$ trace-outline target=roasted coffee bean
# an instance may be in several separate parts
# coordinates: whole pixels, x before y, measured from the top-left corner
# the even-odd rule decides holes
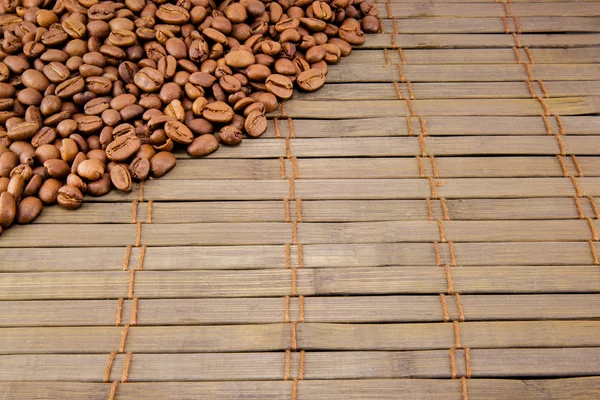
[[[207,120],[211,122],[223,124],[229,122],[233,118],[234,112],[232,108],[227,104],[221,101],[217,101],[207,105],[202,112],[203,117]]]
[[[236,145],[242,142],[242,134],[241,130],[236,127],[228,125],[220,129],[218,136],[220,141],[226,144],[231,145]]]
[[[64,160],[60,159],[50,159],[45,161],[43,165],[47,170],[49,175],[53,178],[61,180],[66,178],[70,172],[70,168],[68,164]]]
[[[153,68],[145,67],[138,71],[134,76],[134,83],[142,90],[146,92],[153,92],[158,91],[164,82],[164,78],[162,74],[157,70]]]
[[[42,184],[38,192],[38,196],[43,203],[48,205],[55,204],[57,199],[58,191],[63,185],[61,181],[51,178],[49,178]]]
[[[167,151],[162,151],[154,155],[150,161],[150,166],[151,172],[154,177],[160,177],[164,175],[168,172],[174,167],[176,163],[176,159],[174,155]]]
[[[21,195],[25,185],[25,180],[23,175],[17,173],[13,175],[11,172],[11,176],[8,183],[6,191],[11,194],[17,203],[20,199]]]
[[[72,173],[67,176],[66,182],[68,186],[69,185],[77,188],[83,193],[88,190],[87,189],[87,185],[79,176]]]
[[[114,187],[122,191],[126,192],[130,192],[132,189],[132,178],[128,169],[125,165],[121,164],[117,164],[112,167],[110,171],[110,175],[111,181]]]
[[[96,159],[89,159],[81,161],[77,168],[77,174],[82,178],[89,181],[95,181],[99,179],[103,176],[105,170],[104,166],[102,162]]]
[[[57,201],[58,205],[62,207],[67,209],[72,210],[76,209],[80,207],[82,203],[83,196],[80,190],[72,186],[64,185],[58,191],[57,197]]]
[[[278,97],[283,99],[287,99],[291,97],[293,93],[293,85],[290,79],[284,75],[276,74],[271,74],[266,80],[266,89],[273,94]]]
[[[16,202],[12,194],[8,192],[2,192],[0,195],[0,226],[6,229],[12,224],[16,214]]]
[[[202,135],[194,139],[192,143],[187,147],[187,152],[190,156],[195,157],[199,157],[207,155],[217,150],[219,146],[219,143],[215,136],[211,134],[205,134],[207,135]]]
[[[50,82],[46,76],[41,72],[34,69],[27,69],[21,76],[22,84],[26,87],[34,89],[42,93],[50,84]]]
[[[19,161],[19,156],[11,151],[7,151],[0,155],[0,177],[8,177],[13,169],[18,165]]]
[[[187,126],[180,122],[176,120],[170,120],[165,123],[164,128],[166,135],[176,143],[185,144],[189,144],[195,139],[191,131]]]
[[[77,93],[82,92],[85,87],[85,82],[83,78],[79,76],[77,76],[66,80],[58,85],[55,90],[55,95],[62,99],[70,97]]]
[[[23,191],[23,196],[36,196],[43,182],[43,179],[41,175],[35,174],[34,174],[25,187]],[[1,189],[0,192],[2,191]]]
[[[70,72],[68,68],[63,64],[59,62],[52,62],[43,67],[43,71],[44,75],[52,82],[59,83],[63,82],[70,77]]]
[[[307,91],[313,91],[318,89],[324,85],[325,79],[325,74],[321,71],[314,69],[310,69],[299,74],[296,81],[300,89]]]
[[[145,180],[148,176],[150,172],[150,159],[154,154],[152,156],[147,158],[143,157],[136,157],[130,164],[128,168],[131,176],[133,180],[140,181]],[[155,150],[151,147],[150,147],[153,151]]]
[[[246,118],[244,126],[246,132],[249,136],[254,137],[258,137],[262,135],[266,131],[267,127],[267,120],[263,112],[259,111],[252,111]],[[263,104],[261,103],[255,103],[258,104]]]
[[[29,223],[33,221],[38,217],[42,210],[43,206],[41,201],[39,198],[30,196],[23,199],[19,202],[16,212],[16,218],[19,224],[25,224]]]
[[[110,174],[104,174],[103,177],[96,181],[87,184],[87,193],[93,196],[101,196],[105,195],[110,192],[112,188],[112,184]]]
[[[131,134],[127,134],[118,137],[113,141],[106,147],[106,155],[111,161],[122,162],[126,160],[130,157],[137,152],[141,145],[141,140],[136,136]]]

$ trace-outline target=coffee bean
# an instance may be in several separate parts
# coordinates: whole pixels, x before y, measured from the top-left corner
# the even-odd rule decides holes
[[[176,143],[185,144],[189,144],[195,139],[190,129],[182,123],[176,120],[170,120],[165,123],[164,128],[166,135]]]
[[[34,174],[25,187],[23,191],[23,196],[36,196],[41,186],[42,186],[43,180],[42,176],[37,174]],[[1,190],[0,190],[1,193],[3,191]]]
[[[67,177],[66,181],[67,185],[72,186],[77,188],[83,193],[88,190],[87,189],[87,184],[78,176],[72,173],[67,176]]]
[[[83,196],[80,190],[72,186],[64,185],[58,190],[57,199],[57,203],[62,207],[71,210],[77,209],[81,206],[82,202]]]
[[[130,134],[126,134],[118,137],[113,141],[106,147],[106,155],[111,161],[122,162],[126,160],[130,157],[137,152],[141,145],[141,141],[137,136]]]
[[[242,142],[242,134],[241,130],[231,125],[227,125],[220,129],[218,136],[220,141],[226,144],[231,145],[236,145]]]
[[[263,112],[259,111],[252,111],[246,118],[244,126],[246,132],[249,136],[254,137],[258,137],[262,135],[266,131],[267,127],[267,120]],[[262,104],[261,102],[256,104]]]
[[[199,157],[207,155],[217,150],[219,146],[219,143],[215,136],[211,134],[205,134],[207,135],[202,135],[194,139],[192,143],[187,147],[187,152],[190,156],[195,157]]]
[[[150,163],[149,159],[155,154],[151,154],[153,155],[147,158],[145,157],[136,157],[130,164],[128,169],[132,178],[137,181],[141,181],[145,180],[148,176],[150,172]],[[150,147],[153,151],[155,150],[151,147]]]
[[[13,195],[7,192],[2,192],[0,195],[0,226],[3,228],[8,228],[12,223],[15,217],[16,213],[16,203]]]
[[[27,140],[33,137],[37,133],[40,128],[40,124],[37,122],[23,122],[8,129],[7,134],[10,139],[14,141]]]
[[[154,177],[160,177],[164,175],[168,172],[175,166],[176,162],[176,157],[171,153],[166,151],[162,151],[154,155],[150,161],[150,166],[151,172]]]
[[[50,82],[46,76],[41,72],[34,69],[29,69],[22,73],[21,79],[24,86],[34,89],[42,93],[50,84]]]
[[[40,199],[36,197],[27,197],[22,199],[18,205],[16,212],[16,218],[19,224],[25,224],[29,223],[33,221],[38,217],[41,212],[43,207],[42,203]]]
[[[122,164],[117,164],[112,167],[110,171],[110,175],[111,181],[114,187],[122,191],[126,192],[130,192],[132,189],[132,178],[129,171],[127,167]]]
[[[298,75],[296,82],[301,89],[307,91],[313,91],[318,89],[323,86],[325,81],[325,77],[324,73],[318,70],[314,69],[310,69],[305,71]]]
[[[234,113],[232,108],[227,104],[221,101],[217,101],[207,105],[202,112],[203,117],[210,122],[221,123],[221,124],[229,122],[233,117]]]
[[[76,171],[79,176],[84,179],[90,181],[95,181],[101,178],[104,174],[105,170],[104,166],[102,162],[96,159],[88,159],[82,161],[79,164]]]
[[[70,97],[77,93],[82,92],[85,87],[85,80],[81,77],[77,76],[66,80],[58,85],[55,90],[55,95],[62,99]]]
[[[146,92],[153,92],[158,91],[164,82],[164,78],[162,74],[157,70],[153,68],[146,67],[143,68],[134,75],[134,81],[137,86],[142,90]]]
[[[287,99],[291,97],[293,93],[293,85],[290,79],[283,75],[277,74],[271,74],[266,80],[266,89],[273,94],[278,97],[283,99]]]
[[[57,199],[58,191],[63,185],[61,181],[51,178],[44,181],[39,190],[38,195],[40,199],[44,204],[48,205],[55,204]]]
[[[110,102],[109,98],[103,97],[99,97],[101,98],[96,98],[89,101],[85,104],[83,108],[86,115],[90,115],[97,116],[110,107]]]
[[[236,68],[245,68],[255,63],[255,58],[251,51],[243,50],[238,50],[236,51],[231,51],[225,55],[225,61],[227,65]]]
[[[53,178],[61,180],[66,178],[71,171],[69,166],[64,160],[60,159],[50,159],[44,162],[44,166],[47,170],[49,175]]]
[[[41,145],[53,143],[56,138],[56,131],[49,127],[42,127],[31,139],[31,144],[36,148],[41,146]]]

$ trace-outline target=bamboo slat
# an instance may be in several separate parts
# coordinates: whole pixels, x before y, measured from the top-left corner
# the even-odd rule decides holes
[[[388,400],[397,399],[399,393],[414,399],[425,399],[434,398],[444,400],[460,398],[462,392],[461,380],[419,379],[376,379],[360,381],[339,380],[303,381],[297,383],[297,399],[302,400],[314,399],[319,400],[361,400],[367,398],[375,400]],[[253,395],[265,400],[288,400],[294,386],[293,381],[229,381],[227,382],[204,382],[127,383],[119,385],[117,390],[119,399],[138,399],[142,397],[146,399],[175,400],[183,398],[191,398],[201,400],[241,400]],[[499,400],[515,397],[526,400],[547,400],[550,392],[552,399],[571,398],[589,398],[598,395],[598,377],[586,377],[549,380],[529,380],[526,385],[522,380],[510,380],[476,379],[468,381],[469,398],[474,399]],[[36,383],[9,382],[0,384],[0,394],[10,393],[14,400],[27,400],[44,396],[56,397],[64,399],[79,399],[83,396],[94,399],[106,399],[111,389],[111,383],[42,382]]]
[[[399,33],[413,34],[418,33],[505,33],[505,27],[501,19],[497,17],[487,18],[483,17],[475,18],[456,18],[438,17],[436,18],[402,19],[397,25]],[[570,17],[556,16],[552,17],[538,16],[531,17],[519,17],[519,24],[522,32],[530,33],[543,32],[599,32],[599,25],[597,17]],[[394,25],[392,19],[382,19],[384,32],[394,32]],[[507,23],[513,32],[518,32],[513,20],[508,20]]]
[[[497,48],[511,48],[515,45],[512,35],[502,34],[401,34],[395,35],[395,42],[404,49],[429,49],[452,48],[484,48],[488,49]],[[567,35],[554,33],[542,34],[526,34],[519,35],[519,39],[523,46],[535,47],[554,48],[590,47],[600,45],[600,35],[595,33],[575,33]],[[367,37],[361,48],[372,49],[394,48],[390,34],[372,34]]]
[[[261,269],[282,269],[286,267],[285,246],[281,245],[239,247],[235,246],[220,245],[196,247],[146,247],[143,265],[144,270]],[[452,243],[459,266],[552,265],[561,266],[593,263],[590,246],[587,242],[492,242]],[[371,243],[367,244],[316,244],[303,246],[303,268],[376,267],[394,265],[436,266],[436,251],[433,243]],[[119,271],[123,269],[126,252],[126,247],[38,248],[3,248],[2,253],[6,261],[3,267],[3,272],[96,271]],[[131,252],[129,265],[134,268],[140,264],[140,249],[134,247]],[[447,242],[439,244],[443,263],[450,263],[450,255]],[[298,267],[296,245],[291,245],[290,249],[291,265]],[[64,259],[79,259],[86,260],[85,264],[65,263]]]
[[[390,8],[392,16],[402,18],[445,17],[500,17],[505,15],[503,5],[490,1],[485,3],[478,3],[462,4],[450,3],[446,4],[440,3],[414,3],[390,2]],[[520,17],[533,16],[596,16],[600,15],[600,11],[596,4],[587,2],[578,2],[563,3],[548,2],[550,3],[519,3],[511,4],[510,8],[513,15]]]
[[[281,380],[285,353],[209,353],[205,354],[135,354],[135,367],[129,371],[128,382],[261,380]],[[333,379],[428,378],[451,378],[451,368],[448,362],[448,352],[444,350],[387,352],[307,352],[303,362],[305,380]],[[588,376],[600,373],[600,348],[574,348],[566,349],[470,349],[470,365],[472,369],[472,378],[480,378],[510,375],[516,377],[543,376]],[[106,365],[106,355],[10,355],[0,357],[0,381],[43,381],[100,382]],[[115,359],[109,381],[119,380],[125,361],[125,355],[119,354]],[[456,350],[458,377],[465,376],[464,350]],[[290,358],[290,376],[298,376],[299,354],[295,353]],[[521,357],[525,358],[524,362],[514,362]],[[495,363],[490,365],[489,359],[495,359]]]
[[[303,222],[348,222],[404,220],[425,220],[430,218],[427,203],[422,200],[306,200],[299,203],[302,213],[298,214],[297,207],[289,207],[289,218],[294,221],[301,214]],[[231,201],[229,202],[154,202],[151,211],[153,223],[240,222],[285,222],[287,218],[284,204],[280,201]],[[449,219],[453,220],[556,219],[576,219],[580,216],[575,200],[567,198],[526,198],[522,199],[478,199],[444,200]],[[132,219],[132,206],[127,203],[87,203],[82,207],[82,211],[74,213],[58,207],[47,207],[36,222],[40,224],[93,223],[130,223]],[[598,207],[593,198],[577,199],[584,218],[596,218],[594,206]],[[444,213],[440,200],[430,200],[433,216],[438,216]],[[143,203],[137,206],[137,213],[142,216],[149,214],[147,204]],[[123,211],[115,214],[114,209],[118,207]]]
[[[297,241],[306,244],[332,243],[336,244],[349,243],[436,242],[442,235],[442,241],[468,242],[545,241],[583,241],[591,239],[594,230],[600,229],[600,221],[578,219],[574,220],[547,220],[445,221],[442,228],[437,221],[388,221],[333,223],[301,223],[297,228]],[[262,245],[291,243],[293,239],[291,223],[252,222],[246,223],[144,224],[143,228],[138,228],[144,244],[148,246],[216,246],[224,242],[230,245]],[[89,237],[96,237],[95,245],[104,247],[132,245],[138,235],[135,224],[108,225],[104,224],[54,224],[14,229],[2,240],[2,247],[30,247],[23,236],[34,234],[38,237],[37,247],[89,246]]]
[[[295,99],[286,103],[286,113],[289,118],[310,118],[325,119],[386,117],[404,115],[410,115],[405,100],[385,100],[371,101],[367,103],[356,101],[311,101]],[[523,116],[540,115],[543,111],[542,107],[537,99],[454,99],[450,100],[412,100],[413,106],[425,115],[450,116],[475,115],[500,116]],[[598,97],[569,97],[567,98],[552,98],[543,100],[551,114],[570,115],[592,114],[600,112],[600,102]],[[281,117],[281,112],[278,111],[268,114],[273,117]]]
[[[412,83],[421,82],[502,82],[519,81],[526,90],[525,82],[528,77],[526,69],[521,65],[515,63],[514,65],[491,64],[469,65],[402,65],[402,70],[406,79]],[[397,67],[393,65],[340,64],[330,68],[327,77],[327,82],[333,83],[352,82],[397,82],[401,81]],[[594,80],[600,72],[600,67],[596,64],[541,64],[537,63],[530,66],[533,75],[538,79],[545,81],[559,80],[564,81],[577,81]],[[427,114],[435,115],[435,113],[423,112]]]
[[[292,348],[292,324],[264,324],[260,325],[233,325],[150,327],[131,326],[128,331],[126,350],[135,353],[273,351]],[[307,350],[396,350],[447,349],[454,345],[453,323],[377,324],[325,324],[303,323],[297,325],[297,347]],[[598,347],[599,341],[600,321],[507,321],[503,322],[459,322],[461,346],[478,348],[545,347]],[[122,327],[85,327],[37,328],[1,328],[3,341],[0,345],[0,354],[10,354],[109,353],[119,347]]]
[[[413,48],[407,49],[402,48],[402,55],[407,65],[424,64],[513,64],[517,63],[515,51],[510,48],[495,48],[491,49],[481,48],[449,49],[417,49]],[[536,62],[542,64],[597,63],[600,59],[600,49],[596,47],[573,48],[531,48],[530,53]],[[341,62],[347,65],[355,64],[368,65],[383,65],[388,63],[383,50],[371,50],[362,48],[356,49]],[[389,62],[393,64],[401,63],[400,52],[394,49],[388,49]],[[527,60],[528,56],[523,49],[516,49],[523,60]]]
[[[183,298],[288,296],[292,294],[292,271],[283,269],[263,269],[259,270],[215,271],[136,271],[133,281],[129,271],[103,272],[50,272],[42,274],[24,273],[7,273],[0,275],[0,300],[67,299],[101,299],[134,296],[144,298]],[[307,268],[297,271],[297,293],[301,295],[362,294],[433,294],[446,292],[448,285],[444,268],[429,265],[429,268],[411,266],[371,268]],[[587,293],[600,291],[600,273],[597,266],[581,266],[505,267],[484,267],[452,268],[453,289],[461,293]]]
[[[530,98],[531,94],[523,82],[485,82],[479,83],[463,82],[459,83],[411,83],[411,89],[415,97],[421,99],[452,99],[475,98]],[[353,83],[339,84],[331,83],[316,92],[308,93],[298,93],[295,98],[300,99],[329,100],[388,100],[397,99],[398,95],[394,86],[387,83]],[[596,81],[549,81],[544,83],[550,97],[588,96],[597,94],[600,90],[600,83]],[[410,97],[405,83],[397,84],[404,98]],[[540,89],[535,89],[540,96],[544,96]]]
[[[265,297],[261,298],[148,299],[138,299],[136,321],[138,326],[171,325],[260,324],[282,322],[285,311],[285,301],[281,298]],[[304,297],[303,322],[323,323],[436,322],[444,321],[439,295],[409,295],[405,296],[352,296]],[[460,298],[461,306],[466,319],[487,321],[500,320],[590,319],[600,318],[600,295],[596,294],[553,294],[499,295],[478,295],[462,294]],[[117,300],[39,300],[35,301],[0,301],[0,327],[49,326],[113,326],[116,322]],[[446,296],[449,319],[456,320],[460,318],[456,297]],[[290,321],[300,322],[299,302],[298,298],[291,298],[289,306]],[[123,302],[122,321],[131,321],[133,307],[131,299]],[[18,312],[19,318],[13,316]]]
[[[483,136],[502,135],[504,140],[509,141],[514,139],[507,136],[524,136],[533,135],[537,136],[536,141],[542,143],[546,140],[538,136],[547,135],[547,130],[543,121],[539,116],[524,117],[480,116],[426,116],[426,123],[427,131],[429,136]],[[410,121],[414,133],[421,130],[420,121],[416,118],[399,116],[378,118],[322,120],[314,119],[293,119],[294,136],[300,138],[307,138],[318,137],[322,138],[345,137],[352,137],[409,136],[408,121]],[[252,158],[265,141],[265,146],[270,146],[268,150],[260,150],[264,157],[284,156],[285,150],[284,143],[263,139],[259,141],[245,141],[237,148],[224,148],[211,157],[219,157],[219,154],[230,154],[235,153],[241,158]],[[600,118],[596,116],[560,116],[566,135],[563,140],[571,141],[570,135],[584,135],[588,136],[600,134]],[[291,135],[288,124],[282,123],[279,127],[281,137],[287,137]],[[555,118],[549,118],[548,122],[553,133],[559,133],[559,128]],[[265,138],[275,138],[275,132],[271,122],[264,135]],[[469,140],[454,137],[452,140]],[[247,146],[249,151],[239,151]],[[178,157],[186,157],[179,152]],[[491,139],[479,139],[484,142]],[[400,148],[407,146],[403,144]]]

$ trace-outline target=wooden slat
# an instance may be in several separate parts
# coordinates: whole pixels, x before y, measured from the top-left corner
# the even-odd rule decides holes
[[[402,52],[406,65],[425,64],[513,64],[517,63],[515,52],[510,48],[495,48],[491,49],[481,48],[449,49],[403,49]],[[530,52],[533,58],[537,63],[546,64],[595,63],[600,61],[600,49],[595,47],[580,48],[574,47],[572,48],[531,48]],[[357,64],[366,65],[383,65],[388,63],[397,64],[401,62],[400,53],[395,49],[388,49],[388,59],[386,59],[383,49],[371,50],[361,47],[353,50],[351,54],[342,60],[340,64],[347,65]],[[528,56],[522,48],[518,50],[522,60],[527,60]]]
[[[264,297],[292,295],[292,271],[283,269],[264,269],[247,271],[136,271],[134,279],[133,295],[142,298]],[[318,268],[302,269],[297,272],[297,293],[301,295],[348,294],[434,294],[447,291],[447,280],[443,267],[405,267],[361,268]],[[596,266],[542,267],[501,267],[486,267],[452,268],[453,289],[461,293],[584,293],[600,291],[600,272]],[[129,289],[131,277],[129,272],[75,272],[69,273],[51,272],[43,274],[21,273],[7,273],[0,275],[1,300],[60,299],[97,299],[127,297],[131,293]]]
[[[574,220],[484,221],[445,221],[440,229],[438,221],[390,221],[331,223],[301,223],[297,228],[297,240],[303,244],[338,243],[427,242],[442,240],[461,242],[552,241],[583,241],[591,239],[590,223],[593,229],[600,229],[600,222],[578,219]],[[292,227],[290,223],[251,222],[247,223],[198,223],[176,224],[144,224],[139,227],[143,243],[148,246],[215,246],[225,242],[231,245],[256,245],[292,243]],[[89,236],[96,236],[96,246],[125,246],[133,244],[137,237],[136,226],[132,224],[108,225],[104,224],[34,225],[19,229],[13,229],[3,238],[2,247],[28,247],[29,243],[24,241],[22,235],[35,234],[39,239],[36,244],[41,247],[87,246]]]
[[[356,101],[320,101],[292,100],[286,103],[286,116],[294,118],[319,118],[326,119],[349,118],[367,118],[409,115],[405,100],[387,100],[371,101],[367,103]],[[530,99],[454,99],[452,100],[413,100],[412,105],[424,115],[453,116],[472,115],[509,116],[525,116],[538,115],[542,114],[542,108],[538,100]],[[570,115],[592,114],[600,112],[600,103],[597,97],[570,97],[568,98],[552,98],[544,100],[551,114]],[[270,117],[281,117],[281,111],[270,113]]]
[[[129,328],[126,346],[126,351],[155,353],[168,352],[208,352],[265,351],[284,350],[292,347],[292,324],[267,324],[263,325],[244,325],[145,327],[134,326]],[[297,325],[297,347],[307,350],[395,350],[448,349],[454,345],[453,323],[383,324],[323,324],[303,323]],[[504,348],[509,347],[590,347],[599,345],[600,321],[511,321],[507,322],[463,322],[458,324],[461,332],[461,344],[466,347]],[[70,327],[66,328],[0,328],[4,340],[0,344],[0,354],[24,354],[31,353],[48,354],[71,353],[108,353],[119,346],[122,327]]]
[[[308,200],[289,203],[289,219],[296,220],[300,212],[303,222],[345,222],[401,220],[424,220],[445,215],[440,200],[430,200],[433,216],[429,215],[427,204],[424,200]],[[230,201],[228,202],[154,202],[151,210],[153,223],[237,222],[283,222],[287,220],[285,203],[281,201]],[[567,198],[526,198],[522,199],[479,199],[445,200],[449,219],[455,220],[538,219],[576,219],[580,216],[575,200]],[[83,206],[84,212],[71,212],[58,207],[48,207],[36,221],[37,224],[96,223],[131,223],[131,206],[126,203],[88,203]],[[593,206],[597,202],[592,198],[580,198],[578,202],[584,217],[596,218]],[[139,221],[146,221],[149,209],[147,203],[140,203],[137,208]],[[122,213],[112,213],[117,206],[123,209]]]
[[[515,45],[512,35],[502,34],[399,34],[394,36],[397,46],[408,49],[473,48],[511,48]],[[567,35],[558,33],[550,33],[548,34],[523,34],[518,36],[522,46],[553,48],[563,48],[599,46],[600,42],[600,34],[592,33],[585,33],[581,34],[575,33]],[[367,36],[362,48],[373,49],[394,48],[390,34],[373,34]]]
[[[469,65],[409,65],[402,65],[402,69],[405,79],[413,83],[418,82],[495,82],[518,81],[523,82],[527,80],[528,76],[526,69],[521,65],[516,64],[512,65],[491,64]],[[372,65],[356,64],[348,65],[341,63],[330,68],[327,77],[327,82],[333,83],[354,82],[400,82],[401,78],[396,65]],[[593,64],[541,64],[537,63],[530,66],[534,78],[546,81],[579,81],[594,80],[600,72],[600,66]]]
[[[412,3],[408,3],[392,2],[390,6],[392,16],[402,18],[444,17],[477,17],[504,16],[504,9],[501,4],[490,2],[485,3],[463,4],[447,3],[449,4],[431,3],[424,3],[420,4]],[[555,2],[543,3],[521,3],[511,4],[510,9],[512,14],[519,17],[534,16],[596,16],[600,15],[600,11],[594,3],[553,3]]]
[[[468,82],[454,83],[447,83],[417,83],[411,84],[411,89],[415,97],[421,99],[451,99],[474,98],[530,98],[531,94],[524,82],[482,82],[472,83]],[[298,92],[294,97],[298,99],[331,100],[388,100],[397,99],[398,95],[393,84],[385,83],[346,83],[342,84],[330,83],[318,91],[309,93]],[[545,81],[544,84],[550,97],[588,96],[597,94],[600,90],[600,81]],[[406,84],[400,82],[399,87],[401,94],[404,98],[410,97]],[[534,86],[539,96],[543,95],[540,89]]]
[[[170,299],[138,299],[136,323],[140,326],[167,325],[244,324],[280,323],[285,313],[285,301],[281,298],[259,298]],[[325,323],[398,322],[441,322],[444,318],[439,295],[410,295],[406,296],[382,296],[304,297],[303,322]],[[600,318],[600,294],[580,294],[474,295],[462,294],[459,299],[466,320],[529,320],[552,319],[587,319]],[[0,301],[0,327],[51,326],[113,326],[116,322],[118,300],[74,300],[40,301]],[[458,303],[455,296],[446,296],[447,308],[451,320],[459,320]],[[300,322],[299,302],[298,298],[291,298],[289,307],[290,321]],[[131,321],[133,306],[131,300],[124,300],[120,323],[127,323]]]
[[[478,116],[426,116],[426,125],[429,136],[483,136],[502,135],[504,140],[512,140],[507,136],[547,135],[545,124],[539,116],[524,117]],[[398,136],[409,136],[407,119],[411,121],[414,134],[419,132],[421,128],[418,118],[408,118],[403,116],[378,118],[322,120],[312,119],[297,119],[293,120],[294,135],[299,138],[367,137]],[[560,116],[566,135],[595,135],[600,134],[600,118],[596,116]],[[264,139],[258,141],[244,141],[239,147],[242,151],[237,148],[222,148],[212,156],[218,158],[220,154],[230,154],[234,153],[241,158],[253,158],[262,142],[269,142],[270,148],[277,144],[284,145],[281,140],[275,142]],[[283,137],[290,137],[289,124],[279,123],[280,133]],[[286,152],[284,147],[274,152],[267,153],[263,151],[263,157],[283,156]],[[548,119],[553,133],[558,133],[559,129],[555,118]],[[275,138],[275,133],[271,122],[264,138]],[[545,139],[537,137],[536,142],[544,143]],[[183,158],[187,156],[179,152],[177,156]],[[569,141],[571,137],[567,136],[562,139]],[[490,139],[477,139],[485,141]]]
[[[505,26],[499,17],[454,18],[438,17],[435,18],[403,19],[397,22],[398,32],[411,34],[418,33],[505,33]],[[523,33],[549,32],[599,32],[599,24],[597,17],[569,17],[557,16],[551,17],[541,16],[519,17],[519,24]],[[394,31],[393,19],[383,19],[384,33],[390,33]],[[517,32],[514,22],[511,18],[507,22],[512,32]]]
[[[314,399],[319,400],[362,400],[366,398],[381,400],[398,399],[398,392],[412,398],[451,400],[461,397],[461,380],[419,379],[384,379],[357,381],[341,380],[303,381],[298,383],[298,400]],[[167,400],[176,400],[186,397],[201,400],[241,400],[253,395],[265,400],[288,400],[292,389],[292,381],[263,382],[259,381],[196,382],[135,383],[119,384],[119,399],[132,400],[141,398]],[[592,398],[597,395],[597,389],[600,379],[595,377],[547,380],[531,380],[524,384],[522,380],[507,380],[477,379],[468,381],[469,398],[476,399],[500,400],[515,397],[526,400],[548,400],[548,392],[553,399],[570,398]],[[9,382],[0,384],[0,395],[11,393],[11,399],[26,400],[47,396],[70,400],[84,397],[103,399],[109,397],[111,383],[31,382]]]
[[[285,245],[255,246],[233,246],[222,245],[195,247],[146,247],[143,265],[144,270],[263,269],[267,268],[282,269],[286,266]],[[589,243],[585,242],[493,242],[453,243],[458,266],[552,265],[563,266],[594,263]],[[433,243],[371,243],[367,244],[316,244],[303,246],[304,268],[376,267],[394,265],[418,265],[431,266],[436,264],[435,248]],[[122,271],[126,253],[126,247],[40,248],[22,248],[2,249],[4,259],[3,272],[92,271]],[[140,249],[133,247],[129,263],[132,270],[140,264]],[[449,244],[441,242],[440,247],[443,263],[450,263]],[[293,244],[290,248],[291,266],[297,266],[297,247]],[[85,259],[87,263],[65,263],[65,259]],[[600,250],[596,243],[596,251]]]
[[[135,366],[128,374],[128,382],[201,381],[254,380],[282,380],[281,366],[285,364],[285,353],[209,353],[205,354],[135,354]],[[448,361],[448,352],[444,350],[385,352],[306,352],[304,356],[304,380],[327,379],[430,378],[451,378],[451,369]],[[474,371],[471,377],[476,378],[501,376],[509,374],[513,376],[583,376],[597,374],[600,370],[600,348],[574,348],[565,349],[471,349],[470,354],[470,363]],[[90,382],[100,382],[106,363],[106,355],[10,355],[0,357],[0,381],[22,380],[30,382],[35,381],[62,380]],[[115,359],[108,381],[119,380],[125,361],[125,355],[119,354]],[[456,350],[458,377],[465,376],[464,350]],[[298,376],[299,354],[295,352],[291,357],[290,376]],[[522,356],[526,362],[514,362]]]

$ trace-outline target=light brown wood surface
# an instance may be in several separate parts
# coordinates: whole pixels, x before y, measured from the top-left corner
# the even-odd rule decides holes
[[[600,203],[600,1],[526,0],[469,0],[379,1],[374,1],[384,29],[328,70],[326,86],[314,93],[298,93],[269,116],[266,134],[196,160],[179,150],[177,167],[163,178],[134,185],[132,193],[112,193],[100,198],[87,197],[82,208],[73,212],[47,206],[33,225],[12,227],[0,236],[0,399],[131,400],[136,399],[387,400],[550,400],[600,398]]]

